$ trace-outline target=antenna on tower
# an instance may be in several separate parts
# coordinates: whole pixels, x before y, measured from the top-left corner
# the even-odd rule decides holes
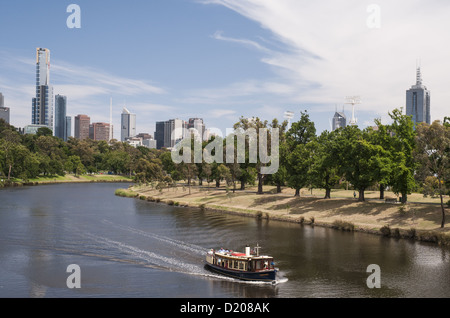
[[[350,122],[350,125],[355,125],[357,124],[357,120],[355,117],[355,105],[360,104],[361,104],[361,100],[360,96],[347,96],[346,99],[346,103],[344,104],[351,104],[352,106],[352,118]]]

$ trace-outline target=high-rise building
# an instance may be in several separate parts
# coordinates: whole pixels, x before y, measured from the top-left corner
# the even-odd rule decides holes
[[[344,113],[342,112],[335,112],[335,114],[332,120],[332,129],[333,131],[337,129],[342,127],[342,128],[346,127],[346,117]]]
[[[89,138],[90,117],[86,115],[81,114],[76,116],[75,115],[74,131],[74,137],[81,140]]]
[[[9,124],[10,122],[10,110],[9,108],[4,106],[4,97],[1,92],[0,95],[0,119],[2,119]]]
[[[167,121],[157,122],[156,123],[155,138],[157,145],[157,149],[166,148],[173,148],[175,145],[177,143],[184,138],[187,130],[187,126],[188,126],[187,122],[179,119],[171,119]]]
[[[89,128],[89,138],[94,140],[101,141],[101,140],[109,142],[110,134],[110,127],[112,131],[112,128],[109,123],[105,123],[100,122],[96,123],[92,123]]]
[[[165,128],[164,130],[165,124],[164,120],[159,122],[156,122],[155,128],[155,132],[154,134],[157,146],[156,145],[157,149],[161,149],[161,148],[165,147],[164,142],[164,134]]]
[[[54,136],[55,136],[64,140],[65,141],[67,141],[67,137],[65,136],[66,132],[66,116],[67,104],[67,100],[66,96],[60,95],[56,95],[55,98],[55,123]]]
[[[72,137],[72,121],[70,116],[66,116],[65,122],[65,126],[64,139],[66,141],[70,138],[68,137]]]
[[[202,141],[205,140],[205,125],[202,118],[190,118],[188,122],[187,127],[189,129],[195,129],[198,133]]]
[[[123,111],[121,115],[121,141],[125,141],[127,139],[125,138],[134,137],[136,134],[136,114],[132,114],[127,108],[123,108]]]
[[[53,130],[53,88],[50,84],[50,50],[42,48],[37,48],[36,53],[36,96],[32,100],[32,125],[44,125]]]
[[[430,98],[430,91],[422,83],[421,69],[418,66],[416,73],[416,84],[406,91],[406,115],[411,116],[415,126],[419,122],[425,122],[431,124]]]

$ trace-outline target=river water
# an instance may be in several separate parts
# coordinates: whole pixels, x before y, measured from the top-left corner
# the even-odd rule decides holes
[[[214,213],[197,209],[171,206],[115,196],[114,191],[129,185],[121,183],[91,183],[87,184],[64,184],[4,189],[0,190],[0,298],[15,297],[87,297],[214,298],[255,298],[274,297],[283,298],[424,297],[450,298],[450,249],[425,243],[387,238],[368,234],[342,232],[330,229]],[[242,282],[211,273],[203,268],[204,253],[211,248],[225,248],[242,251],[246,244],[253,245],[262,245],[261,253],[273,255],[280,270],[277,284]],[[369,264],[377,264],[380,269],[381,288],[369,288],[367,283]],[[73,263],[80,267],[81,288],[68,288],[67,281],[72,272],[66,270]]]

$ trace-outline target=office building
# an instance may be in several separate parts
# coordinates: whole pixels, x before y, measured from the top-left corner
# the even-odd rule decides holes
[[[90,117],[86,115],[81,114],[76,116],[75,115],[74,132],[74,137],[81,140],[88,138],[89,138],[90,118]]]
[[[346,127],[346,117],[344,113],[342,112],[335,112],[335,114],[332,120],[332,131],[333,131],[339,128],[343,128]]]
[[[172,148],[180,141],[185,137],[188,125],[187,122],[179,119],[171,119],[167,121],[156,122],[155,138],[157,146],[157,149],[166,148]]]
[[[205,140],[205,125],[202,118],[190,118],[188,122],[187,127],[190,131],[190,129],[195,129],[198,133],[202,141]]]
[[[430,94],[430,92],[427,87],[423,85],[422,81],[421,70],[419,66],[416,72],[416,84],[406,91],[406,115],[411,116],[415,126],[419,122],[425,122],[431,124]]]
[[[53,88],[50,84],[50,50],[42,48],[37,48],[36,53],[36,96],[32,100],[32,125],[44,125],[53,130]]]
[[[64,140],[65,141],[67,141],[67,138],[65,138],[66,130],[66,116],[67,100],[66,96],[60,95],[56,95],[55,98],[55,113],[54,124],[55,122],[54,136],[55,136]]]
[[[97,122],[99,123],[92,123],[89,128],[89,138],[97,141],[101,141],[101,140],[109,142],[110,134],[110,125],[111,124],[107,123]],[[111,127],[111,132],[112,130],[112,125]]]
[[[65,126],[64,139],[66,141],[70,138],[68,137],[72,137],[72,121],[70,116],[66,116],[65,122]]]
[[[1,92],[0,95],[0,119],[2,119],[9,124],[10,122],[10,108],[4,106],[4,97]]]
[[[121,115],[121,141],[126,141],[126,138],[133,137],[136,135],[136,114],[132,114],[127,108],[123,108],[123,111]]]

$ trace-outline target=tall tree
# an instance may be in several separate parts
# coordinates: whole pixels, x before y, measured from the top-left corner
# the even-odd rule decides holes
[[[341,177],[338,168],[338,146],[336,143],[336,133],[332,132],[324,131],[317,139],[311,142],[312,143],[311,147],[312,161],[310,172],[311,182],[313,186],[325,189],[325,194],[324,198],[327,199],[331,198],[331,188],[338,183]]]
[[[414,125],[411,116],[402,115],[402,109],[396,109],[389,115],[393,121],[393,122],[388,128],[392,135],[390,152],[392,165],[392,172],[390,182],[392,188],[395,193],[400,193],[402,197],[402,203],[407,203],[407,195],[410,194],[415,187],[414,172],[416,167],[413,156],[413,153],[415,145],[415,136]]]
[[[287,181],[288,186],[295,189],[295,196],[300,196],[300,189],[310,183],[309,174],[308,172],[311,164],[311,150],[308,145],[316,136],[316,131],[314,123],[309,119],[309,115],[306,110],[305,112],[301,112],[301,117],[298,122],[294,122],[286,134],[286,167],[288,176]]]
[[[443,196],[446,192],[446,183],[450,178],[450,127],[442,124],[438,121],[434,121],[432,125],[422,123],[416,126],[417,134],[416,141],[417,147],[414,153],[416,161],[421,164],[421,169],[424,169],[426,175],[437,177],[438,183],[438,192],[440,197],[442,217],[441,224],[441,228],[443,228],[445,224],[445,211],[443,199]]]

